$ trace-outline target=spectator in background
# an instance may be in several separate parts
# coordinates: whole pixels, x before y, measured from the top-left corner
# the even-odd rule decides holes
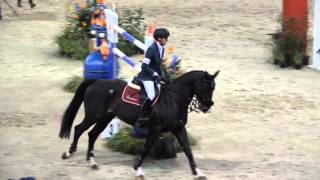
[[[0,20],[2,20],[2,14],[1,7],[1,3],[0,5]]]
[[[33,4],[33,0],[29,0],[30,7],[33,8],[37,5],[34,3]],[[22,7],[21,2],[21,0],[18,0],[18,7]]]

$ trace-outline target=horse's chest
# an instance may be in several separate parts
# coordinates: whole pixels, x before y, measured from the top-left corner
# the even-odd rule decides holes
[[[175,122],[171,122],[163,124],[162,124],[161,128],[162,126],[162,132],[165,132],[172,131],[178,127],[181,127],[185,125],[185,123],[180,123],[176,121]]]

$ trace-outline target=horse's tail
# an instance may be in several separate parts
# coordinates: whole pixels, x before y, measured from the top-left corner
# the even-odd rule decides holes
[[[68,138],[70,137],[70,133],[72,126],[73,122],[78,111],[81,105],[84,98],[84,94],[88,86],[92,84],[95,80],[84,80],[80,85],[75,93],[75,94],[70,104],[66,110],[63,116],[60,129],[59,137],[62,138]]]

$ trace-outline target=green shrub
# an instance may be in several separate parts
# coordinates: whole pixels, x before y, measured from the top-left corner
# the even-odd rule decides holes
[[[303,59],[304,57],[302,53],[298,51],[295,51],[293,54],[292,59],[294,68],[299,69],[301,69],[304,64],[303,63]]]
[[[115,134],[113,138],[107,141],[106,146],[109,148],[114,151],[119,151],[126,154],[130,154],[133,155],[138,154],[142,151],[145,141],[144,139],[137,139],[132,136],[133,132],[132,128],[128,127],[124,127],[124,128],[120,130],[117,134]]]
[[[59,47],[59,52],[62,56],[66,56],[74,59],[83,60],[86,58],[89,53],[89,40],[87,36],[90,30],[91,22],[91,17],[90,10],[93,6],[93,3],[90,6],[75,13],[74,17],[68,17],[68,22],[61,35],[56,38],[56,42]],[[129,33],[139,40],[143,42],[144,40],[145,25],[143,23],[143,14],[142,8],[137,9],[120,11],[119,22],[119,26],[125,29]],[[124,39],[125,38],[119,37],[119,49],[129,56],[136,54],[142,53],[144,52],[131,43]]]
[[[174,68],[170,67],[170,65],[168,65],[162,64],[162,67],[164,72],[164,76],[167,80],[171,81],[171,82],[179,77],[183,72],[181,68],[181,60],[177,62]]]
[[[56,38],[56,42],[58,45],[59,49],[59,53],[63,56],[69,57],[74,59],[83,60],[84,60],[89,53],[88,40],[87,35],[90,30],[90,22],[91,20],[90,9],[93,5],[94,4],[90,4],[89,6],[84,9],[81,9],[71,16],[70,15],[67,19],[68,21],[61,35],[60,35]]]
[[[78,76],[74,76],[63,88],[65,91],[74,93],[77,89],[83,80],[83,78]]]
[[[304,20],[300,21],[294,18],[285,21],[281,20],[280,21],[282,24],[282,29],[277,31],[276,33],[272,34],[274,43],[272,52],[273,54],[273,63],[276,64],[280,64],[280,67],[287,67],[295,64],[295,68],[299,69],[303,64],[303,60],[305,56],[304,54],[306,46],[306,39],[305,35],[300,32],[297,27],[304,23]]]
[[[278,65],[284,62],[284,54],[283,52],[278,45],[275,44],[273,47],[272,53],[273,55],[273,64]]]
[[[77,28],[73,26],[69,26],[67,27],[66,27],[62,35],[58,36],[56,40],[57,43],[59,47],[59,53],[63,56],[69,57],[74,59],[83,60],[84,60],[89,53],[88,44],[87,37],[86,39],[85,33],[82,28]]]
[[[127,9],[123,11],[119,10],[119,26],[126,30],[126,31],[137,39],[142,42],[144,42],[144,37],[145,27],[142,7],[138,9]],[[129,56],[141,53],[143,53],[143,51],[133,44],[129,42],[121,36],[120,35],[119,42],[119,49]]]
[[[107,140],[106,147],[114,151],[118,151],[126,154],[135,155],[140,154],[143,148],[145,141],[145,139],[136,139],[133,135],[133,129],[127,126],[122,129],[116,134],[115,134],[113,138]],[[189,137],[189,142],[191,146],[192,146],[196,145],[196,141],[190,134]],[[176,140],[175,144],[177,151],[182,151],[181,147],[180,146]],[[166,135],[173,136],[170,134],[164,134]]]

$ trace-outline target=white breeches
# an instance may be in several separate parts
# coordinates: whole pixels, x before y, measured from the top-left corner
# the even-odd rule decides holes
[[[155,93],[154,82],[152,81],[142,81],[146,92],[148,97],[151,101],[153,101],[155,97]]]

